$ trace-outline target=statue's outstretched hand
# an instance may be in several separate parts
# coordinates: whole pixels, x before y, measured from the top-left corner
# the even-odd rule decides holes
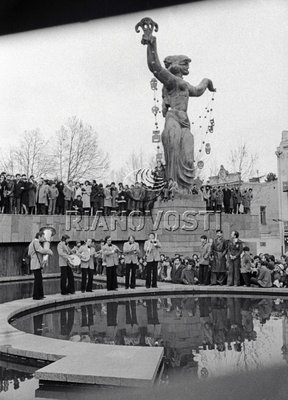
[[[213,83],[210,79],[207,87],[210,92],[216,92],[216,88],[214,88]]]

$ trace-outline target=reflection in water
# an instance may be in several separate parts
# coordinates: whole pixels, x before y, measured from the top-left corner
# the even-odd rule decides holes
[[[18,329],[35,334],[78,342],[85,342],[137,346],[164,346],[164,365],[163,382],[168,383],[177,379],[177,373],[186,374],[204,379],[210,376],[226,375],[233,372],[248,371],[269,365],[277,365],[288,358],[288,346],[287,301],[269,298],[205,297],[186,296],[182,297],[147,298],[126,300],[83,303],[49,312],[21,317],[13,323]]]
[[[27,365],[16,364],[5,360],[5,357],[0,357],[0,393],[10,391],[8,392],[16,391],[22,394],[23,385],[26,385],[27,381],[33,379],[33,374],[37,367],[31,367]],[[3,398],[4,394],[0,394],[0,398]]]

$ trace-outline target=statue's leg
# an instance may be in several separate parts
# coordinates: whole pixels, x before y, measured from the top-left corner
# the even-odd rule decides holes
[[[166,120],[164,129],[162,133],[162,142],[164,150],[166,169],[166,175],[167,179],[171,178],[178,183],[178,160],[180,156],[180,148],[181,128],[179,123],[172,118],[166,119]]]

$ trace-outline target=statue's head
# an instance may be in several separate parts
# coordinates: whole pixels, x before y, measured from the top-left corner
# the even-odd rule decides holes
[[[164,62],[165,66],[172,74],[177,75],[188,75],[189,73],[189,64],[192,60],[190,58],[184,55],[175,55],[173,56],[169,56],[164,59]]]

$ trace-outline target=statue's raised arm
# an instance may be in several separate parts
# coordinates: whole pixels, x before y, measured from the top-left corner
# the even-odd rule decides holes
[[[156,38],[153,34],[153,30],[158,31],[158,24],[154,22],[151,18],[146,17],[141,20],[135,27],[135,29],[138,34],[140,26],[143,30],[143,33],[141,42],[143,45],[147,45],[147,61],[149,70],[153,73],[156,78],[165,86],[172,86],[176,83],[175,76],[166,69],[162,67],[158,56]]]

